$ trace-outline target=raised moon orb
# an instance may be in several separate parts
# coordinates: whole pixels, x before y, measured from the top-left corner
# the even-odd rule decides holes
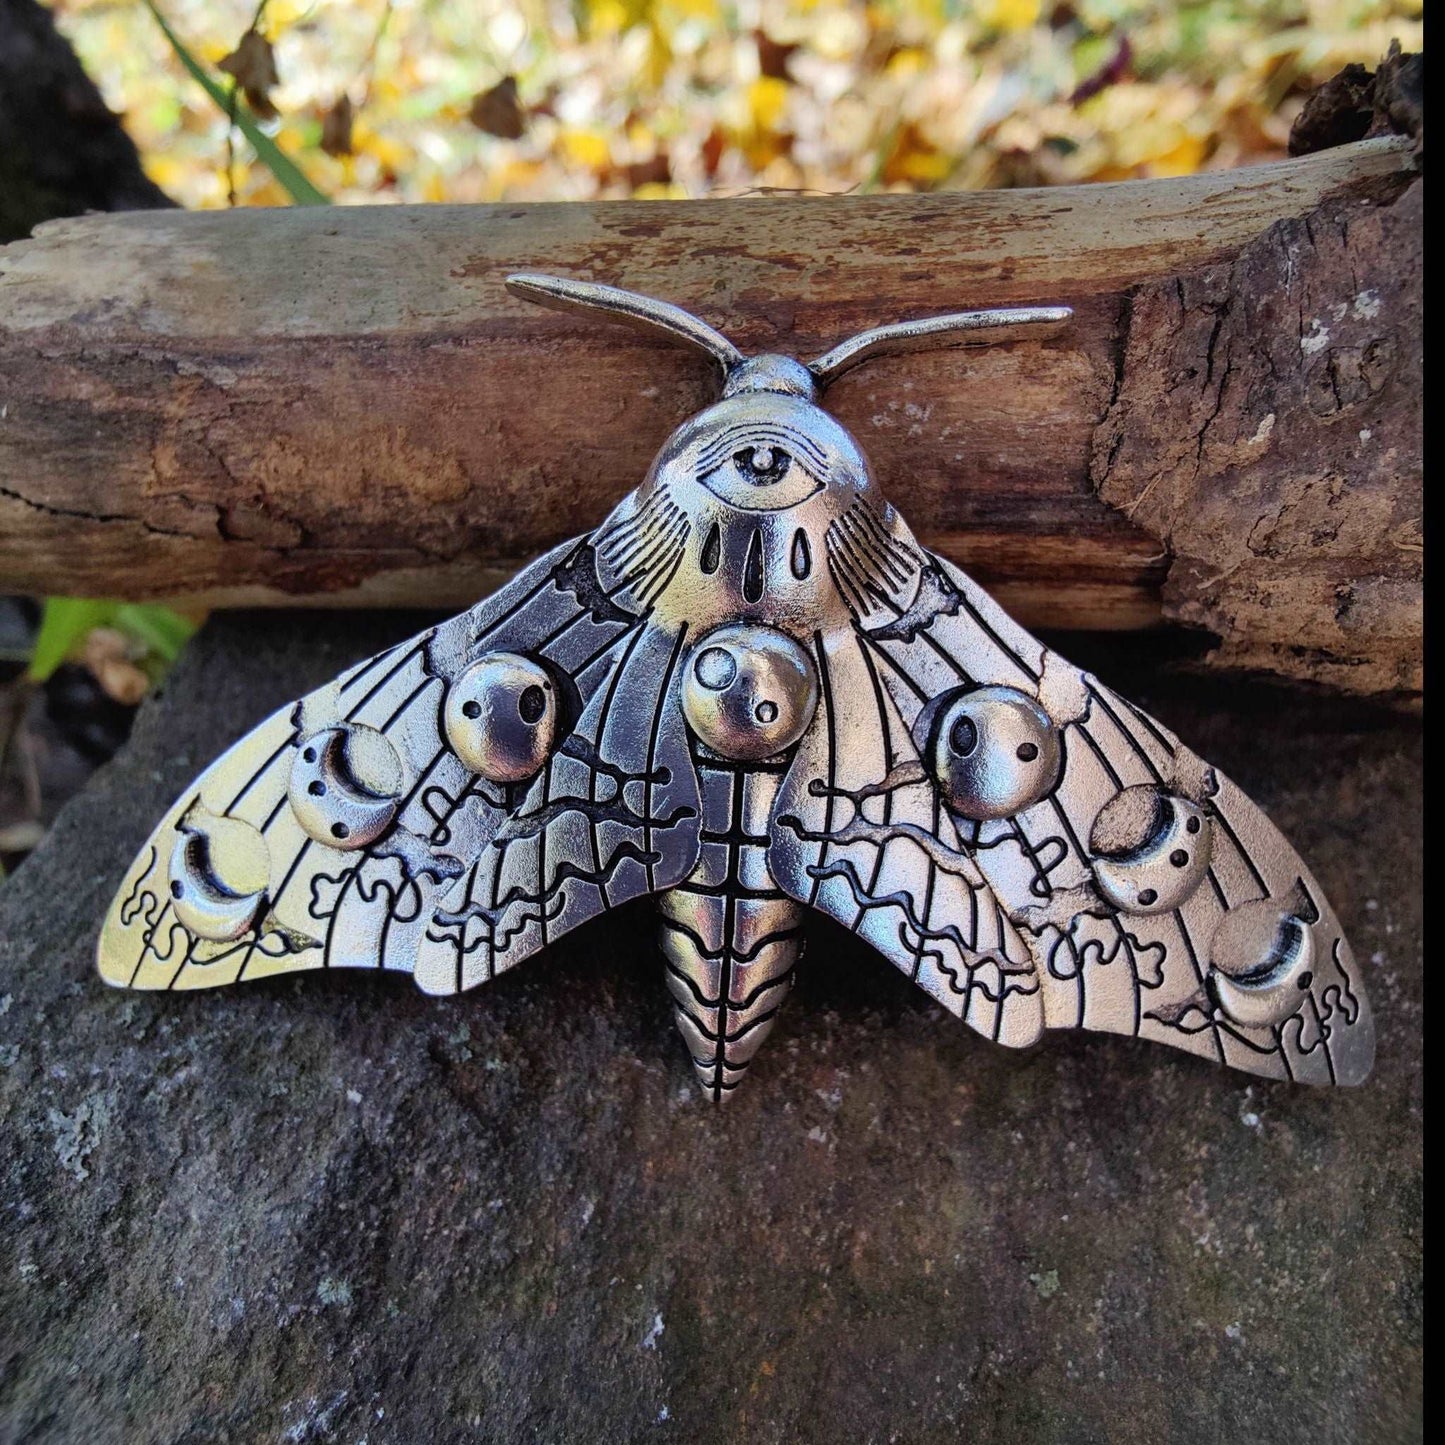
[[[1063,757],[1058,729],[1042,706],[1029,695],[1008,686],[985,686],[958,693],[942,702],[934,719],[927,744],[928,764],[949,807],[956,813],[975,822],[1012,817],[1046,796],[1056,785]]]
[[[740,760],[759,760],[787,750],[800,739],[817,709],[818,679],[811,655],[795,639],[778,630],[752,623],[728,624],[706,635],[695,645],[685,665],[682,687],[682,707],[688,724],[706,745],[724,757]]]
[[[559,726],[559,701],[556,682],[543,665],[521,654],[496,652],[484,655],[461,672],[449,686],[444,709],[444,727],[449,745],[470,770],[496,783],[517,783],[532,777],[543,767],[555,747]]]

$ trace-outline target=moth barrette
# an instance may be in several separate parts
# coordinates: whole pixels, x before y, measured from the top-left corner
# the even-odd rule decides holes
[[[1090,1028],[1156,1040],[1258,1075],[1314,1083],[1358,1083],[1374,1058],[1370,1011],[1340,925],[1308,870],[1254,804],[1156,722],[1023,631],[964,573],[921,547],[881,492],[856,441],[818,402],[841,372],[875,356],[922,347],[1052,336],[1069,320],[1065,308],[1026,308],[945,315],[864,332],[805,365],[782,355],[750,356],[681,308],[607,286],[518,273],[507,282],[514,294],[552,307],[598,311],[684,342],[718,364],[723,396],[671,435],[644,480],[593,533],[555,548],[475,608],[349,670],[238,741],[180,797],[127,874],[101,932],[98,967],[109,984],[146,989],[195,989],[320,967],[409,972],[427,993],[456,994],[492,979],[603,911],[644,894],[657,898],[666,981],[697,1077],[715,1101],[735,1090],[788,995],[811,908],[857,932],[948,1010],[997,1043],[1026,1047],[1051,1028]]]

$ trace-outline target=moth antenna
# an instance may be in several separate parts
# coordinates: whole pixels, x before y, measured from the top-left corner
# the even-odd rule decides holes
[[[1071,307],[1024,307],[953,313],[897,323],[861,332],[806,364],[820,386],[825,388],[847,370],[876,357],[940,347],[975,345],[1018,339],[1042,339],[1058,334],[1073,316]]]
[[[559,311],[600,311],[644,331],[664,335],[706,355],[719,365],[725,377],[743,362],[743,355],[724,335],[680,307],[645,295],[608,285],[519,271],[506,277],[506,288],[516,297]]]

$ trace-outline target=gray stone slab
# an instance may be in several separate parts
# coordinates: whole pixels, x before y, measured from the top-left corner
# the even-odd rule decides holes
[[[1148,680],[1123,646],[1083,659],[1150,707],[1261,801],[1313,863],[1363,959],[1380,1029],[1379,1068],[1364,1089],[1329,1093],[1253,1081],[1168,1050],[1097,1036],[1055,1036],[1022,1056],[980,1042],[842,931],[817,923],[797,991],[738,1098],[720,1112],[701,1099],[672,1028],[646,907],[622,909],[479,993],[431,1001],[402,980],[316,975],[180,997],[110,992],[92,973],[94,934],[115,884],[161,810],[208,759],[272,707],[410,630],[416,618],[268,615],[214,620],[139,722],[132,745],[64,813],[45,844],[0,891],[0,1431],[4,1441],[920,1441],[1400,1441],[1421,1433],[1421,739],[1410,718],[1233,681]]]

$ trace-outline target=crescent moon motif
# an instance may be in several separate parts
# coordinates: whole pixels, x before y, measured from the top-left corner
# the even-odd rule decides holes
[[[170,892],[174,914],[191,934],[214,942],[234,941],[251,930],[266,901],[270,859],[264,838],[257,829],[239,819],[213,816],[197,811],[181,822],[169,864]]]
[[[334,849],[349,851],[370,846],[389,828],[399,811],[405,775],[395,747],[377,730],[355,723],[323,730],[302,740],[294,758],[288,788],[289,804],[299,824],[312,839]]]
[[[1234,1022],[1244,1027],[1271,1027],[1297,1012],[1303,1001],[1315,960],[1314,931],[1302,917],[1276,900],[1264,899],[1238,906],[1223,917],[1209,947],[1209,987],[1219,1008]]]
[[[1097,855],[1092,869],[1098,892],[1121,912],[1142,915],[1166,913],[1180,906],[1197,888],[1206,875],[1212,856],[1212,825],[1209,815],[1195,803],[1148,785],[1136,785],[1117,794],[1098,814],[1091,832],[1090,849]]]

